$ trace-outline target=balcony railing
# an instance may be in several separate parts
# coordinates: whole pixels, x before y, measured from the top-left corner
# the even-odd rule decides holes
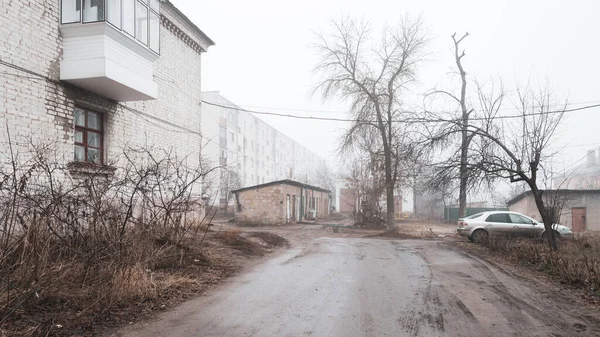
[[[158,54],[160,53],[160,4],[159,0],[60,0],[61,16],[61,24],[85,24],[97,22],[106,22],[118,30],[136,40],[147,48]]]

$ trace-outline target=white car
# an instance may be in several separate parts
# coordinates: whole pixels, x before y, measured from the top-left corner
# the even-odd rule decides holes
[[[543,223],[541,223],[522,214],[514,212],[502,211],[489,211],[475,214],[459,219],[457,231],[459,235],[468,237],[470,241],[479,242],[483,242],[492,236],[534,237],[540,237],[545,238],[547,234]],[[569,238],[573,236],[571,229],[562,225],[554,224],[553,229],[557,237],[562,238]]]

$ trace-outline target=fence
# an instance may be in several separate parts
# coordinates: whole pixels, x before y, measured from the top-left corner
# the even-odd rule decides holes
[[[457,222],[459,217],[459,209],[456,207],[446,207],[444,210],[444,220],[449,223],[453,222]],[[490,211],[508,211],[508,208],[467,208],[466,213],[467,216],[472,215],[478,213]]]

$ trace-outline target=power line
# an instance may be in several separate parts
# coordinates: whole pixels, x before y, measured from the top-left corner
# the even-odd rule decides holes
[[[287,108],[273,107],[257,106],[243,105],[247,108],[254,109],[284,111],[311,112],[318,113],[327,113],[336,114],[345,113],[348,111],[342,110],[329,110],[309,109],[305,109]],[[566,103],[566,106],[578,105],[587,104],[595,104],[600,103],[597,99],[596,101],[572,102]],[[514,111],[516,108],[500,108],[499,110],[507,111],[508,110]],[[562,104],[558,104],[552,109],[557,109],[555,108],[564,105]]]
[[[201,100],[202,103],[209,105],[232,110],[248,112],[254,114],[305,120],[333,121],[336,122],[362,122],[371,123],[371,121],[358,119],[349,119],[325,117],[305,116],[259,111],[233,107]],[[581,107],[561,110],[530,113],[526,113],[515,115],[496,116],[491,119],[519,119],[524,117],[528,117],[551,114],[570,113],[600,107],[600,104],[594,104]],[[399,123],[410,124],[427,123],[427,124],[453,121],[455,120],[449,120],[426,118],[408,118],[403,120],[392,120],[391,123]],[[487,118],[475,117],[469,119],[472,121],[483,121],[488,120]]]
[[[201,100],[202,103],[209,105],[227,109],[239,111],[242,111],[259,115],[265,115],[283,117],[298,119],[317,120],[327,121],[346,122],[355,122],[359,120],[349,119],[332,118],[324,117],[320,117],[302,116],[287,114],[276,113],[268,112],[263,112],[259,111],[233,107]]]

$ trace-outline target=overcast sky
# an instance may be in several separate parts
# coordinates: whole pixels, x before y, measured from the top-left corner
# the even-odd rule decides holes
[[[319,97],[312,97],[311,90],[318,79],[311,73],[316,61],[313,48],[315,31],[327,31],[330,19],[344,15],[366,19],[376,24],[394,24],[405,14],[422,15],[430,33],[429,60],[420,70],[420,84],[414,95],[445,81],[453,64],[451,33],[468,31],[471,35],[464,43],[467,53],[464,63],[467,72],[478,77],[501,76],[508,87],[530,78],[535,82],[549,80],[561,97],[575,103],[600,101],[599,81],[600,77],[600,20],[596,19],[600,11],[600,0],[509,0],[505,1],[457,0],[453,1],[441,0],[307,0],[292,2],[277,0],[236,1],[232,0],[170,0],[217,43],[203,56],[203,91],[216,90],[233,102],[245,108],[310,116],[344,117],[345,102],[322,102]],[[558,161],[565,168],[585,155],[586,150],[600,147],[600,108],[568,114],[556,146],[567,145]],[[332,160],[340,131],[345,125],[334,122],[299,121],[273,117],[260,117],[273,126],[322,156]]]

